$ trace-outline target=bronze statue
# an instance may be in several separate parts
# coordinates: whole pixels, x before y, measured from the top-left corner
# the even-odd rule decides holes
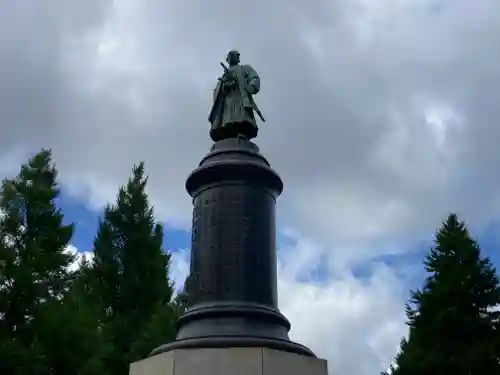
[[[211,124],[210,135],[214,142],[228,138],[242,138],[251,139],[257,136],[258,128],[255,117],[256,112],[262,121],[265,121],[262,114],[254,101],[253,96],[260,91],[260,78],[256,71],[249,65],[239,65],[240,60],[238,51],[233,50],[228,53],[226,61],[230,67],[226,67],[222,62],[221,64],[224,69],[224,74],[220,77],[214,90],[213,103],[209,118]]]

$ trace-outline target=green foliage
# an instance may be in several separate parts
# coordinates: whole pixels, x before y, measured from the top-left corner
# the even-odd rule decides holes
[[[145,323],[137,338],[133,343],[130,350],[131,358],[139,359],[150,353],[152,349],[175,340],[176,334],[175,325],[180,313],[176,310],[175,304],[166,304],[163,302],[159,302],[153,313]]]
[[[183,309],[179,298],[172,302],[172,287],[168,277],[170,255],[162,250],[163,228],[155,220],[145,190],[147,180],[144,176],[144,164],[134,167],[133,176],[125,187],[120,189],[116,205],[107,207],[94,244],[94,260],[83,260],[77,272],[70,272],[69,267],[75,258],[67,250],[73,231],[73,225],[63,225],[63,215],[54,203],[59,195],[56,169],[52,162],[50,150],[43,150],[22,167],[17,177],[3,181],[0,194],[0,373],[14,375],[123,375],[128,374],[129,363],[145,356],[154,348],[175,339],[175,322]]]
[[[80,375],[107,374],[105,363],[106,358],[113,349],[100,328],[99,311],[91,300],[80,275],[75,280],[70,290],[63,300],[46,304],[39,319],[35,324],[39,323],[36,328],[37,334],[43,346],[45,355],[53,374],[75,374]]]
[[[406,308],[410,332],[408,341],[403,340],[400,353],[396,359],[396,365],[392,373],[396,375],[431,374],[479,375],[489,373],[500,373],[499,312],[494,310],[500,303],[500,288],[496,272],[489,259],[481,256],[479,246],[470,236],[464,223],[459,221],[456,215],[450,215],[436,235],[435,244],[425,260],[425,269],[430,273],[423,288],[412,293],[409,303]]]
[[[28,343],[22,343],[19,339],[10,337],[0,337],[0,374],[19,375],[31,374],[36,375],[45,375],[50,373],[47,364],[46,358],[43,352],[43,349],[40,343],[36,337],[34,337],[32,342]]]
[[[93,276],[92,292],[100,308],[103,331],[114,348],[114,352],[108,357],[109,371],[113,374],[125,374],[130,362],[143,358],[155,347],[168,342],[175,338],[173,323],[177,317],[177,311],[171,307],[172,287],[168,275],[170,255],[162,249],[163,227],[156,222],[145,191],[147,179],[144,175],[144,167],[142,163],[133,168],[133,175],[126,185],[119,190],[116,205],[106,207],[103,219],[100,223],[97,235],[94,242],[94,256],[91,272]]]
[[[73,225],[63,225],[63,214],[56,208],[54,200],[60,195],[56,180],[57,172],[51,161],[51,151],[43,150],[22,167],[17,177],[3,181],[0,192],[0,209],[3,215],[0,219],[0,359],[6,374],[46,374],[48,370],[44,351],[37,332],[37,323],[43,316],[43,311],[48,304],[61,300],[70,285],[70,278],[67,268],[74,258],[65,250],[73,234]]]

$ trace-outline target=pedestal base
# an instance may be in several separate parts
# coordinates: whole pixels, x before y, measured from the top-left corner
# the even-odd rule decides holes
[[[190,349],[174,350],[156,355],[130,364],[130,375],[254,375],[276,375],[280,374],[293,375],[328,375],[326,360],[265,348],[222,348],[218,349],[205,348],[201,349]]]

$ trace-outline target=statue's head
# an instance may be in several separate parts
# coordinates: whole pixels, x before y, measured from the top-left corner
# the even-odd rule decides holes
[[[230,50],[225,61],[231,66],[237,65],[240,61],[240,54],[239,52],[235,50]]]

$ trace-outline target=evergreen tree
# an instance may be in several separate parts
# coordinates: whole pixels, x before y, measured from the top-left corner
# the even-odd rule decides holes
[[[70,289],[62,300],[55,300],[44,305],[39,318],[34,324],[38,323],[37,330],[38,337],[43,346],[44,355],[52,374],[57,375],[73,374],[78,375],[108,375],[105,360],[113,350],[112,345],[102,331],[100,324],[100,316],[98,306],[91,298],[89,287],[89,266],[87,262],[82,262],[79,269],[73,275],[73,281]]]
[[[69,287],[70,279],[67,269],[74,258],[65,250],[72,236],[73,225],[63,225],[63,215],[56,207],[54,200],[60,195],[56,180],[57,172],[51,160],[51,151],[43,150],[22,166],[17,178],[3,180],[0,192],[0,209],[2,213],[0,220],[0,373],[11,374],[47,374],[49,370],[42,344],[39,340],[36,323],[44,306],[52,301],[60,300]]]
[[[397,375],[430,374],[479,375],[500,373],[499,312],[494,310],[500,303],[500,292],[499,281],[494,268],[488,258],[481,257],[479,245],[471,238],[465,225],[452,214],[448,218],[437,233],[434,247],[426,258],[425,267],[430,274],[421,290],[413,292],[406,310],[410,332],[408,340],[403,340],[400,353],[396,359],[396,364],[392,370],[392,374]]]
[[[171,306],[172,287],[168,276],[170,255],[162,249],[163,231],[162,225],[156,223],[145,189],[148,178],[144,176],[144,163],[133,168],[133,176],[124,187],[119,189],[116,205],[106,207],[103,218],[99,225],[98,232],[94,242],[94,257],[91,271],[95,280],[91,290],[100,305],[102,326],[114,349],[114,353],[109,356],[107,362],[110,374],[127,375],[129,363],[145,356],[154,348],[175,338],[175,330],[172,322],[176,320],[175,311]]]

